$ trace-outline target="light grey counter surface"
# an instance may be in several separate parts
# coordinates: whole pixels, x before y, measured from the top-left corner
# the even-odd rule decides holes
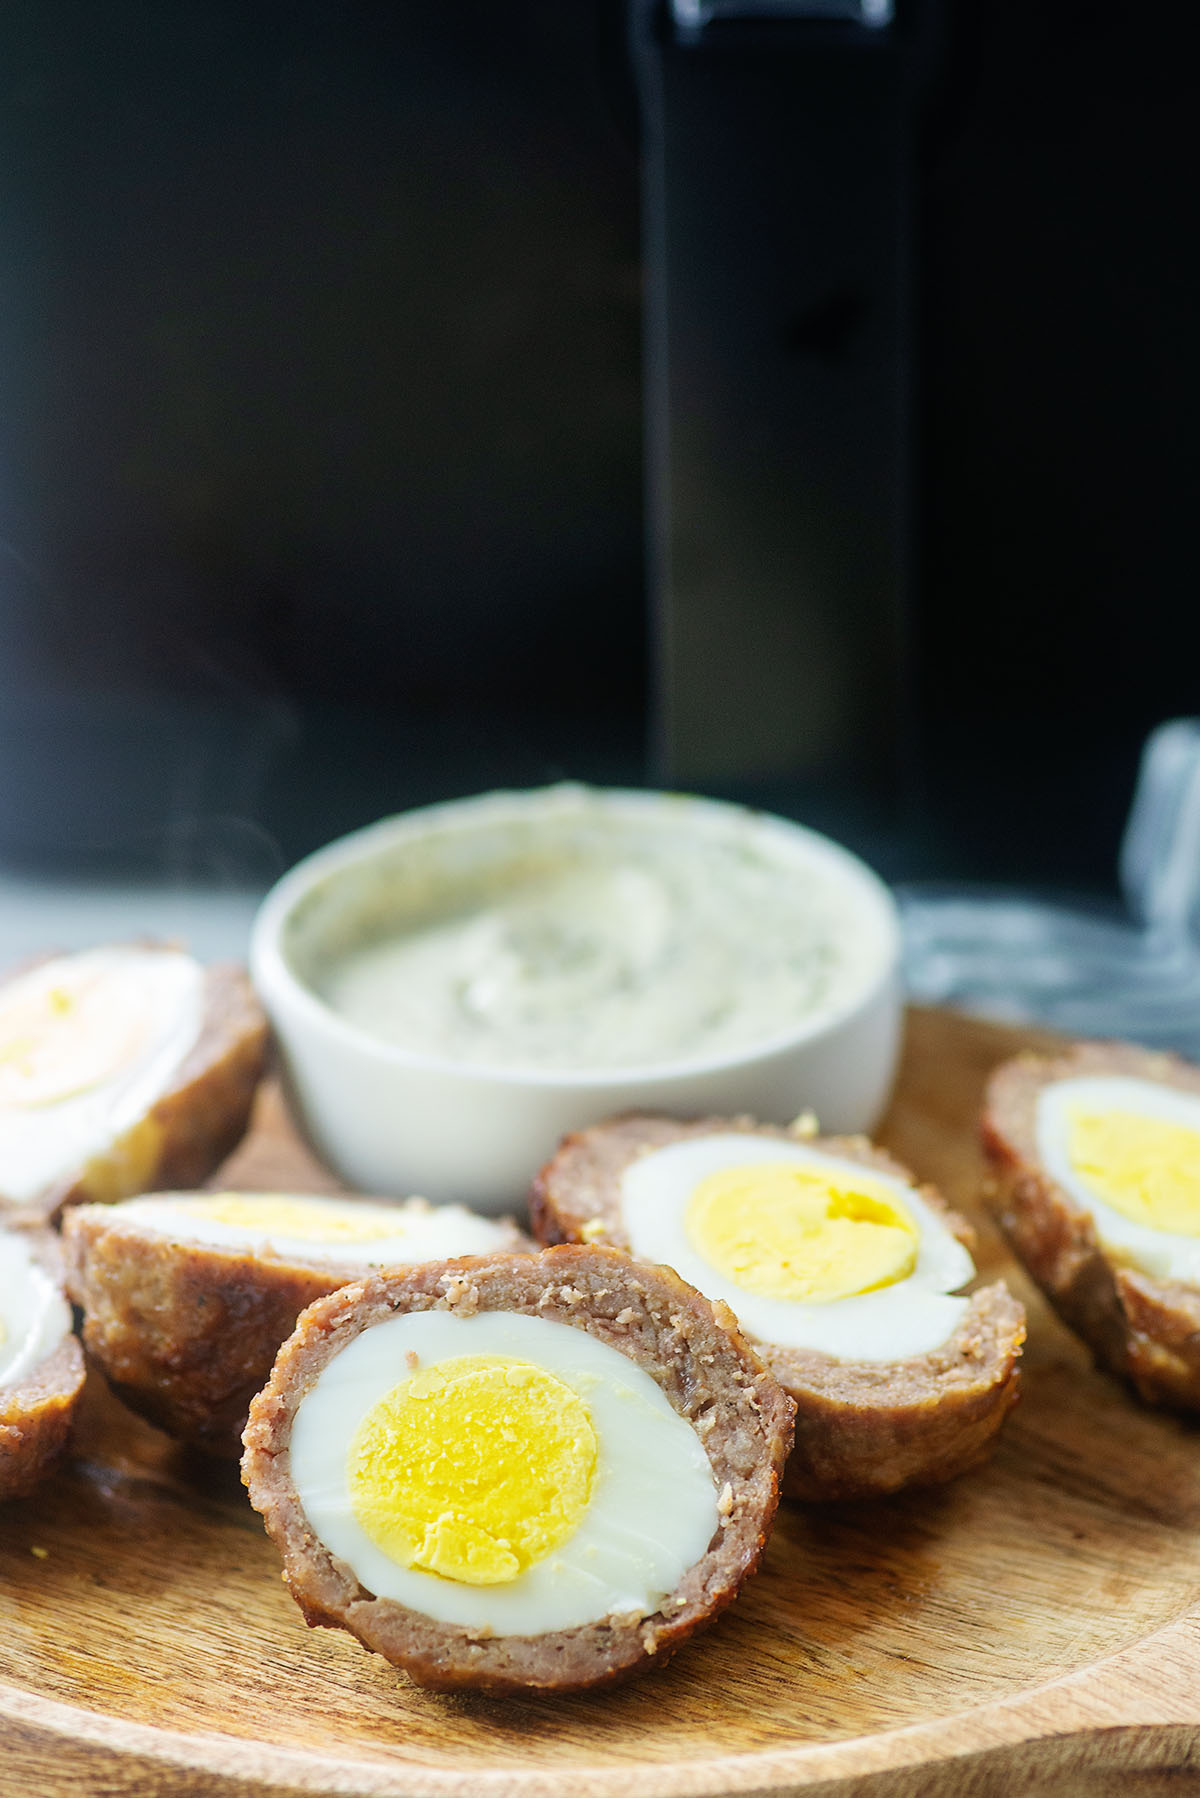
[[[50,951],[80,949],[103,943],[146,937],[180,942],[202,961],[246,959],[251,924],[263,891],[258,888],[221,888],[132,882],[60,880],[22,875],[0,869],[0,971],[26,957]]]

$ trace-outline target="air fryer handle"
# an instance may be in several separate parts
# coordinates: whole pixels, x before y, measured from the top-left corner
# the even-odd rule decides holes
[[[888,805],[897,792],[905,741],[907,604],[912,547],[913,225],[914,117],[930,7],[895,18],[875,0],[776,5],[764,0],[672,0],[666,9],[641,3],[632,16],[642,102],[646,284],[646,429],[659,779],[770,796],[784,780],[790,791]]]

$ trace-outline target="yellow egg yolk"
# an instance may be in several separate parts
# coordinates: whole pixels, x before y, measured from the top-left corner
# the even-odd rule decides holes
[[[1094,1192],[1121,1215],[1148,1228],[1200,1237],[1200,1132],[1167,1119],[1116,1111],[1095,1113],[1078,1110],[1071,1115],[1068,1154],[1074,1170]]]
[[[179,1208],[188,1215],[255,1232],[323,1243],[372,1242],[403,1234],[404,1221],[401,1215],[380,1215],[380,1209],[357,1209],[354,1205],[338,1202],[303,1202],[287,1196],[245,1194],[229,1192],[187,1202]]]
[[[93,968],[86,973],[69,972],[55,985],[21,982],[11,996],[0,995],[0,1107],[31,1107],[52,1104],[89,1090],[119,1073],[141,1054],[154,1024],[153,1015],[107,970]]]
[[[481,1355],[450,1358],[401,1382],[368,1412],[352,1443],[346,1470],[353,1513],[369,1538],[397,1563],[474,1586],[511,1582],[572,1536],[586,1512],[595,1478],[598,1444],[587,1407],[571,1388],[541,1367],[515,1359]]]
[[[741,1289],[773,1299],[796,1302],[827,1302],[866,1292],[903,1280],[914,1270],[919,1244],[917,1226],[899,1199],[873,1181],[840,1178],[818,1168],[791,1163],[755,1163],[716,1170],[696,1185],[688,1205],[684,1226],[693,1248],[713,1267]]]

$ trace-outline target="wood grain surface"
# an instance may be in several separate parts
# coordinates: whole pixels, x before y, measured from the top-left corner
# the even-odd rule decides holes
[[[1200,1786],[1200,1436],[1192,1425],[1143,1410],[1049,1316],[981,1221],[981,1271],[1011,1277],[1031,1309],[1024,1396],[993,1463],[949,1488],[849,1508],[785,1508],[761,1573],[731,1611],[665,1669],[612,1692],[570,1698],[497,1701],[427,1694],[339,1633],[307,1630],[281,1583],[278,1562],[231,1469],[202,1464],[123,1411],[93,1375],[73,1460],[52,1487],[0,1514],[0,1792],[59,1798],[88,1791],[111,1798],[273,1798],[310,1793],[446,1798],[706,1798],[803,1792],[810,1798],[937,1798],[1019,1792],[1153,1795]],[[888,1146],[974,1216],[980,1170],[973,1125],[986,1069],[1028,1037],[929,1011],[912,1014],[900,1087],[881,1136]],[[222,1184],[335,1190],[290,1133],[277,1093],[265,1094],[253,1136],[224,1171]]]

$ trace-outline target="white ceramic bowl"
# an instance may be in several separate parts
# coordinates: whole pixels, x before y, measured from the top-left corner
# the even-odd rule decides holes
[[[255,923],[251,955],[254,979],[277,1034],[294,1112],[320,1156],[359,1190],[383,1194],[421,1193],[435,1201],[461,1200],[485,1212],[522,1205],[532,1177],[566,1132],[633,1108],[688,1115],[748,1113],[782,1123],[811,1107],[825,1131],[868,1131],[883,1109],[893,1078],[900,1036],[899,926],[887,889],[863,863],[828,839],[784,820],[717,802],[666,794],[555,787],[527,793],[497,793],[417,810],[366,828],[317,852],[289,871],[266,898]],[[643,832],[647,825],[751,842],[781,863],[781,878],[806,871],[836,885],[839,907],[854,918],[858,949],[854,974],[822,1005],[764,1041],[705,1059],[591,1071],[471,1064],[384,1042],[341,1017],[312,990],[311,971],[323,952],[345,949],[386,912],[388,872],[418,851],[453,870],[492,865],[507,828],[536,826],[548,834],[582,804]]]

